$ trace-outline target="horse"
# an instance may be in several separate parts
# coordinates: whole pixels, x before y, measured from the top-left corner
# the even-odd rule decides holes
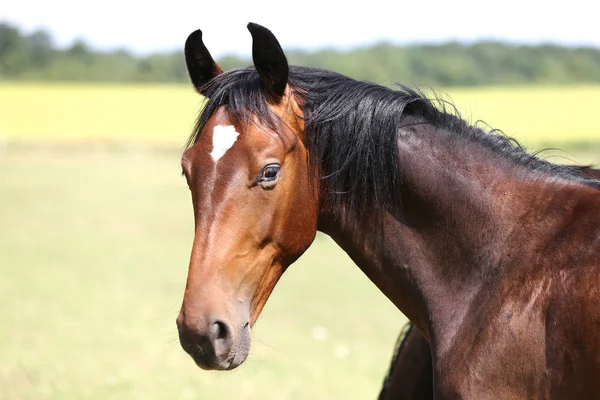
[[[455,111],[408,87],[389,88],[316,68],[289,65],[279,42],[270,30],[250,22],[253,66],[224,71],[212,58],[198,29],[187,38],[184,51],[189,75],[195,89],[207,99],[180,160],[192,199],[195,231],[182,305],[176,320],[181,346],[201,369],[230,370],[242,364],[249,354],[252,328],[273,289],[285,270],[306,251],[319,231],[329,235],[380,290],[410,320],[430,345],[433,371],[433,393],[436,398],[514,399],[519,398],[590,398],[600,391],[600,336],[596,328],[600,322],[598,303],[600,270],[600,181],[583,176],[580,167],[555,165],[527,152],[515,139],[468,123]]]
[[[408,322],[399,334],[388,371],[384,379],[383,385],[377,400],[433,400],[433,370],[431,354],[429,344],[412,323]],[[600,169],[594,169],[587,167],[582,167],[581,172],[584,177],[600,180]]]
[[[414,326],[411,322],[408,322],[400,333],[396,345],[392,358],[389,369],[385,377],[383,385],[377,400],[428,400],[433,399],[433,371],[432,358],[429,344],[423,336]]]

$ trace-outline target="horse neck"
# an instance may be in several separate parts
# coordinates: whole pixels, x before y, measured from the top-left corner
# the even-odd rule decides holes
[[[552,205],[534,211],[534,205],[539,206],[549,190],[556,190],[556,184],[475,143],[453,141],[450,133],[432,132],[434,128],[425,125],[399,133],[398,146],[403,185],[399,206],[395,211],[385,212],[377,218],[359,218],[357,213],[332,210],[321,216],[320,230],[332,237],[379,288],[441,351],[449,346],[458,326],[477,297],[511,259],[520,257],[519,249],[509,248],[512,254],[507,254],[507,244],[520,236],[526,240],[526,232],[517,233],[522,229],[523,218],[535,219]],[[559,196],[550,197],[561,202]],[[532,179],[522,179],[529,174]]]

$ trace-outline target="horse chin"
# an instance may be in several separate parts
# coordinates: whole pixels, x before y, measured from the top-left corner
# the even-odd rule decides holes
[[[248,354],[248,352],[242,353],[243,352],[239,352],[235,354],[235,355],[228,366],[225,370],[232,370],[238,367],[242,364],[244,363],[247,358]]]
[[[240,337],[235,348],[233,348],[228,359],[229,365],[224,369],[228,370],[232,370],[236,368],[245,362],[249,354],[251,343],[251,332],[250,327],[246,325],[240,335]]]

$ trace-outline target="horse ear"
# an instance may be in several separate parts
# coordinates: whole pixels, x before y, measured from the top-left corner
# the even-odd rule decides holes
[[[264,88],[267,92],[274,100],[279,101],[284,94],[288,79],[289,69],[287,60],[283,51],[278,41],[271,31],[255,23],[249,23],[247,27],[251,34],[253,39],[252,51],[253,63],[259,75]]]
[[[187,67],[189,75],[194,86],[199,93],[202,94],[202,87],[213,78],[222,73],[223,69],[215,62],[204,44],[202,40],[202,34],[201,30],[196,30],[190,34],[186,41],[184,50]]]

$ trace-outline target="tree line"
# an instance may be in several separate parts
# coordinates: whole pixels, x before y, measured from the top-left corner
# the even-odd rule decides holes
[[[534,84],[600,83],[600,49],[592,47],[569,47],[550,44],[534,45],[522,45],[491,41],[480,41],[473,43],[448,42],[439,44],[414,44],[400,45],[389,43],[381,43],[349,50],[324,49],[315,51],[295,50],[286,51],[290,63],[330,69],[355,78],[389,84],[396,82],[425,85],[462,86],[520,84]],[[94,50],[82,40],[76,40],[68,48],[59,48],[48,31],[40,30],[27,34],[21,31],[17,26],[0,22],[0,80],[77,81],[104,82],[187,82],[188,78],[182,50],[139,56],[125,50],[102,51]],[[251,59],[234,56],[226,56],[216,60],[225,68],[250,65]]]

